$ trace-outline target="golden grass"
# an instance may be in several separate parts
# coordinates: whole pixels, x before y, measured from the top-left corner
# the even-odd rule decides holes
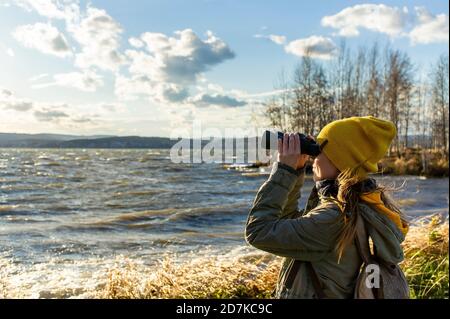
[[[157,299],[172,298],[182,299],[191,298],[273,298],[282,258],[255,250],[253,254],[230,256],[214,256],[213,252],[209,256],[201,257],[193,253],[188,256],[167,255],[162,257],[159,262],[151,266],[145,265],[140,261],[133,260],[122,257],[118,258],[93,289],[85,292],[84,297],[91,298],[138,299],[153,298]],[[449,234],[448,221],[443,222],[437,216],[431,219],[420,220],[416,226],[412,226],[403,245],[405,255],[405,259],[401,266],[405,273],[411,290],[411,298],[448,298],[449,280],[449,255],[448,248]],[[22,298],[22,290],[15,286],[0,274],[0,298]],[[9,266],[3,263],[0,261],[1,266]],[[73,296],[78,296],[74,291]],[[70,297],[70,293],[65,297]]]
[[[382,159],[379,164],[382,172],[386,174],[401,175],[422,175],[432,177],[441,177],[448,176],[449,172],[449,161],[445,157],[442,151],[438,150],[423,150],[411,148],[406,148],[398,158],[395,154],[391,156],[387,156]],[[427,159],[424,163],[423,159]]]
[[[216,257],[192,258],[183,263],[175,263],[176,257],[166,257],[156,266],[149,268],[129,261],[122,267],[110,270],[107,283],[103,290],[98,293],[97,297],[102,298],[175,298],[179,299],[190,298],[270,298],[275,284],[279,269],[280,259],[267,254],[260,254],[251,258],[236,257],[229,259],[221,260]]]
[[[404,245],[405,261],[401,264],[408,281],[411,291],[411,298],[448,298],[449,286],[449,253],[448,249],[449,233],[449,227],[448,223],[441,223],[440,219],[436,216],[429,222],[423,222],[420,226],[411,228]]]
[[[281,258],[268,254],[262,253],[251,257],[237,257],[230,259],[223,259],[215,257],[194,257],[182,263],[176,262],[176,256],[166,257],[156,267],[147,267],[128,261],[124,267],[116,267],[110,270],[108,276],[108,281],[103,290],[99,291],[96,297],[105,298],[272,298],[281,264]],[[412,227],[404,243],[405,260],[401,265],[404,270],[410,285],[412,298],[448,298],[448,223],[441,223],[436,217],[430,222],[422,222],[418,227]]]

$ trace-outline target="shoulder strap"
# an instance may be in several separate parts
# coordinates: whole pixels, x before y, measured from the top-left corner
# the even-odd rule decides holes
[[[290,289],[291,288],[296,275],[298,272],[300,264],[300,261],[298,260],[294,260],[292,267],[289,270],[285,284],[286,288]]]
[[[303,262],[307,268],[308,273],[312,281],[313,287],[316,294],[319,299],[323,299],[327,297],[326,296],[321,285],[320,280],[316,272],[313,267],[311,262],[307,262],[305,261]],[[298,272],[300,265],[302,261],[298,260],[295,260],[292,266],[289,271],[288,276],[286,280],[285,286],[289,289],[292,288],[293,282]]]

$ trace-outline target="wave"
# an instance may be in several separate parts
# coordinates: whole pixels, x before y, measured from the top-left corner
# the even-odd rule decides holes
[[[62,166],[62,164],[58,162],[54,161],[47,162],[43,162],[37,161],[39,162],[35,162],[34,165],[35,166],[40,167],[38,166],[49,167],[53,167]]]
[[[122,198],[132,196],[148,196],[157,194],[166,193],[170,191],[166,189],[151,189],[149,190],[135,191],[121,192],[117,192],[112,195],[113,198]]]
[[[230,204],[232,205],[213,206],[189,208],[170,208],[129,212],[124,213],[116,216],[88,221],[82,223],[59,226],[57,230],[65,230],[74,231],[78,230],[83,231],[91,230],[96,231],[116,230],[120,228],[139,230],[159,229],[163,224],[173,228],[169,231],[176,232],[186,232],[185,226],[177,229],[173,222],[195,219],[199,217],[204,217],[214,215],[222,215],[228,217],[234,214],[241,214],[246,206],[241,204]]]

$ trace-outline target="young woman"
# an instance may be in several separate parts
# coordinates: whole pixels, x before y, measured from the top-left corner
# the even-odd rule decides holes
[[[300,154],[300,141],[297,134],[286,134],[278,146],[278,161],[273,164],[271,175],[258,191],[249,214],[246,226],[246,241],[257,248],[285,258],[278,279],[276,290],[276,298],[352,298],[362,261],[355,244],[356,224],[356,216],[361,216],[375,248],[377,257],[387,262],[396,264],[403,260],[403,253],[401,245],[409,228],[401,211],[387,195],[386,190],[367,174],[379,171],[377,163],[385,154],[396,133],[394,123],[369,116],[367,117],[353,117],[333,122],[325,126],[316,138],[323,151],[314,159],[313,166],[314,180],[315,184],[308,199],[305,209],[298,211],[298,201],[305,176],[304,169],[308,156]]]

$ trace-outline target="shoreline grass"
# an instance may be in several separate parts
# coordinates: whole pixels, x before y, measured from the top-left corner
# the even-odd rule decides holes
[[[209,299],[272,298],[281,264],[282,258],[250,248],[245,250],[250,253],[231,255],[204,255],[200,257],[194,253],[182,257],[168,254],[152,265],[145,265],[142,260],[134,260],[123,257],[117,259],[101,270],[97,284],[90,288],[80,287],[72,291],[63,286],[59,289],[43,294],[39,293],[39,298],[81,298],[124,299],[176,299],[205,298]],[[405,259],[400,265],[404,271],[410,287],[412,299],[449,299],[449,253],[448,249],[449,229],[448,219],[442,221],[440,214],[414,222],[403,244]],[[24,285],[17,286],[6,278],[0,277],[0,298],[23,298],[29,295]],[[6,262],[2,266],[9,267]]]
[[[171,298],[179,299],[194,298],[272,298],[282,258],[268,254],[262,253],[254,256],[235,257],[231,259],[221,259],[216,257],[204,258],[194,258],[184,263],[176,263],[176,259],[169,257],[165,258],[154,268],[136,265],[131,261],[124,267],[118,267],[110,270],[108,274],[108,281],[102,290],[97,292],[96,298],[156,298],[160,299]],[[411,298],[448,298],[449,278],[448,260],[448,221],[442,222],[437,216],[412,227],[403,245],[405,254],[405,261],[400,265],[404,271],[410,286]]]
[[[449,166],[448,155],[446,156],[442,151],[429,149],[431,150],[416,148],[405,148],[399,156],[395,155],[385,157],[380,161],[379,166],[383,174],[402,175],[414,175],[430,177],[449,177]]]

